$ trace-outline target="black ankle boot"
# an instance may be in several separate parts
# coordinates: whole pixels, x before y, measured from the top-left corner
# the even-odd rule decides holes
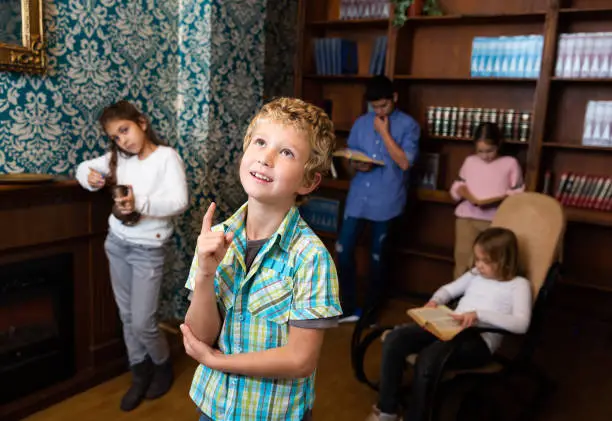
[[[124,411],[130,411],[136,408],[144,398],[151,381],[153,372],[152,369],[152,363],[148,357],[142,362],[131,366],[132,378],[132,384],[121,400],[120,408]]]
[[[171,387],[173,382],[173,372],[170,357],[165,362],[159,365],[154,364],[153,373],[153,378],[149,387],[146,393],[146,399],[155,399],[160,397],[167,393]]]

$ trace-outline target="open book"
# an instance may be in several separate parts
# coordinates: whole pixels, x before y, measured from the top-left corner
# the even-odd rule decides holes
[[[340,149],[334,152],[332,156],[348,158],[347,159],[366,163],[370,163],[376,165],[384,166],[385,165],[384,161],[374,159],[368,156],[362,152],[356,150],[345,148],[347,149]]]
[[[484,207],[495,206],[499,205],[507,196],[505,195],[480,199],[476,198],[465,186],[463,193],[464,197],[470,202],[478,206]]]
[[[461,324],[451,317],[452,310],[442,304],[434,308],[423,307],[410,309],[406,313],[416,321],[419,325],[433,334],[441,340],[446,341],[451,339],[462,330]]]

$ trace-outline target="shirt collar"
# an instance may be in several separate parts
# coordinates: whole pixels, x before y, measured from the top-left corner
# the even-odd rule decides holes
[[[271,237],[273,244],[278,241],[279,245],[285,252],[289,252],[291,241],[298,226],[300,215],[296,206],[293,206],[284,217],[279,227]],[[234,232],[234,239],[240,241],[242,246],[246,249],[246,217],[248,206],[248,202],[240,207],[232,216],[222,223],[224,232]]]

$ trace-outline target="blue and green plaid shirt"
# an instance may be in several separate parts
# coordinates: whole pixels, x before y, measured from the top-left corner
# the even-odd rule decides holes
[[[290,321],[320,319],[338,316],[342,313],[339,301],[337,273],[331,256],[321,241],[303,220],[295,206],[289,211],[278,229],[261,249],[247,273],[245,262],[247,240],[245,228],[246,204],[225,222],[214,227],[212,231],[234,232],[234,239],[216,273],[215,289],[223,321],[218,342],[219,349],[225,354],[257,352],[284,346],[288,343]],[[287,420],[300,421],[308,410],[312,408],[315,396],[314,389],[315,374],[301,379],[256,378],[225,373],[200,365],[195,372],[190,392],[191,398],[202,411],[216,421],[274,421]],[[197,252],[192,263],[186,287],[193,290],[197,264]]]

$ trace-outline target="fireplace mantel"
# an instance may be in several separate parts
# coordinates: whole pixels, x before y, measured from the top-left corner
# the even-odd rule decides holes
[[[0,407],[0,420],[18,419],[118,374],[127,368],[117,311],[114,303],[109,279],[107,262],[103,247],[107,229],[107,220],[111,207],[111,199],[106,192],[89,192],[82,189],[74,179],[36,185],[0,185],[0,265],[69,252],[73,256],[74,304],[75,321],[74,326],[76,374],[68,380]]]

